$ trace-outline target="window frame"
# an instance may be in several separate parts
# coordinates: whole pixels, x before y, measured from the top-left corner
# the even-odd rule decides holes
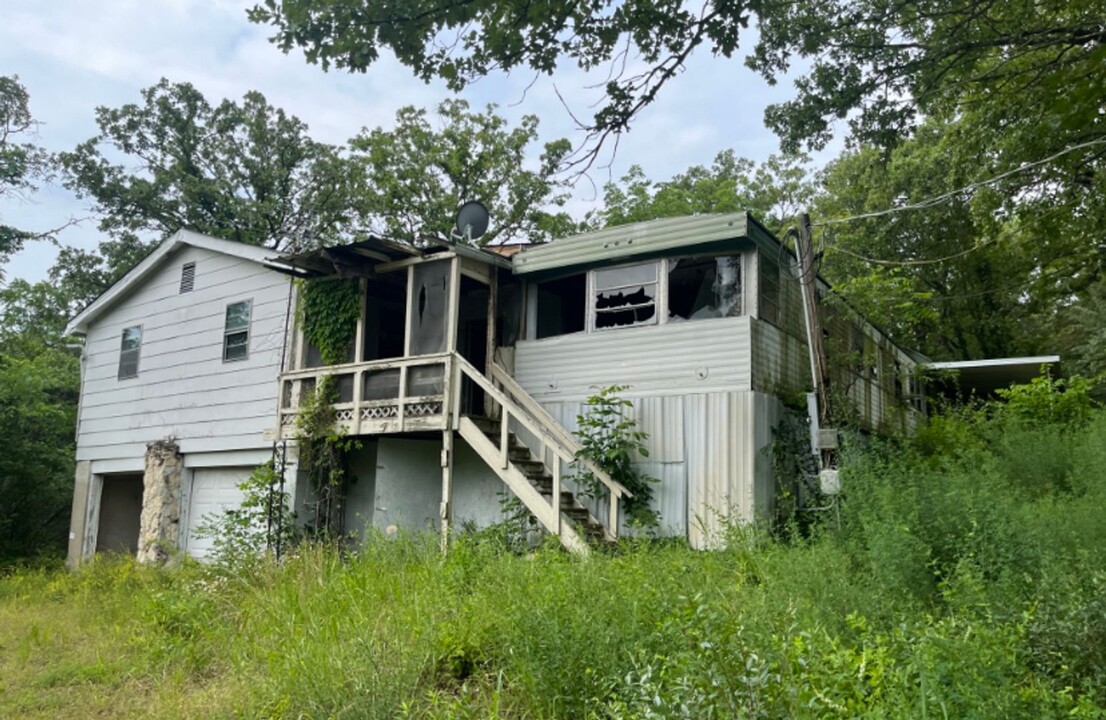
[[[588,271],[586,286],[587,320],[585,330],[588,333],[604,332],[637,327],[648,327],[662,324],[666,321],[667,305],[667,259],[661,258],[592,269]],[[601,272],[650,265],[654,268],[654,282],[635,283],[605,287],[604,292],[628,288],[644,287],[653,285],[657,288],[653,299],[654,315],[649,321],[608,327],[596,327],[596,321],[600,312],[596,307],[597,296],[599,291],[597,279]],[[647,303],[636,307],[648,307]],[[618,310],[630,309],[626,307]]]
[[[117,372],[117,380],[125,380],[137,378],[139,375],[143,330],[143,324],[132,326],[124,328],[121,333],[120,346],[120,353]],[[124,374],[124,359],[127,353],[133,353],[134,357],[134,369],[133,374]],[[124,347],[126,341],[127,333],[135,330],[138,332],[138,342],[134,348],[128,349]]]
[[[244,361],[249,359],[252,321],[252,298],[227,303],[224,313],[224,324],[222,348],[222,359],[223,363]],[[229,323],[229,310],[233,306],[245,303],[247,307],[247,319],[244,327],[238,327],[230,328]],[[232,335],[237,335],[245,333],[245,353],[239,357],[228,357],[229,340]]]

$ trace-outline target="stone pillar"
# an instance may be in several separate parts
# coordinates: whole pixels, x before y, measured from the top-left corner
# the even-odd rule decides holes
[[[176,443],[172,438],[148,443],[145,461],[144,487],[137,558],[140,563],[151,564],[163,564],[170,560],[178,549],[183,466],[183,460]]]
[[[71,569],[75,569],[86,559],[85,552],[89,510],[88,504],[91,479],[91,461],[78,461],[76,467],[73,496],[71,510],[71,517],[67,557],[67,566]]]

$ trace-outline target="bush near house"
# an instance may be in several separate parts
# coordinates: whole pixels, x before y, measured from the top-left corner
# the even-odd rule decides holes
[[[884,717],[1103,718],[1106,691],[1106,411],[1066,412],[1044,418],[1028,394],[1021,403],[947,417],[917,441],[891,440],[848,454],[842,473],[846,497],[804,540],[779,541],[754,529],[734,529],[723,552],[695,552],[675,544],[638,541],[615,553],[577,561],[551,545],[529,555],[511,554],[485,534],[462,538],[445,558],[432,537],[372,538],[354,558],[306,545],[283,562],[153,570],[120,560],[100,560],[79,572],[17,571],[0,579],[0,717],[533,718],[762,718]]]

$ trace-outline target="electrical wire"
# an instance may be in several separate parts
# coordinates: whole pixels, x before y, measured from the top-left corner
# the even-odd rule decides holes
[[[1098,139],[1068,147],[1043,159],[1022,165],[1018,167],[999,174],[987,180],[979,181],[925,200],[907,205],[840,218],[834,218],[813,223],[812,227],[820,227],[866,219],[881,217],[905,211],[928,208],[960,195],[992,184],[1011,176],[1048,163],[1062,156],[1075,151],[1095,146],[1106,145],[1106,139]]]

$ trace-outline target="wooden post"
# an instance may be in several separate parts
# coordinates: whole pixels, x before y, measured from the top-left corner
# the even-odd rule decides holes
[[[552,463],[552,503],[554,510],[554,516],[555,520],[552,532],[559,536],[561,531],[561,459],[559,454],[554,451]],[[544,463],[544,452],[542,460]]]
[[[453,490],[453,431],[448,429],[442,433],[443,444],[441,456],[442,478],[442,498],[440,508],[441,532],[441,549],[444,554],[448,548],[449,538],[453,512],[452,502]]]
[[[495,349],[497,340],[496,333],[497,300],[498,282],[498,269],[494,266],[489,266],[488,300],[487,307],[487,325],[485,371],[485,375],[491,382],[492,378],[492,367],[495,360]],[[491,397],[485,393],[484,398],[484,413],[486,417],[493,417],[494,403]]]
[[[800,218],[799,228],[796,237],[796,245],[800,274],[799,280],[801,286],[813,385],[818,407],[818,417],[821,425],[827,424],[829,417],[828,386],[829,378],[816,290],[817,277],[812,244],[810,215],[804,212]],[[823,467],[827,467],[828,459],[825,452],[821,453]]]

